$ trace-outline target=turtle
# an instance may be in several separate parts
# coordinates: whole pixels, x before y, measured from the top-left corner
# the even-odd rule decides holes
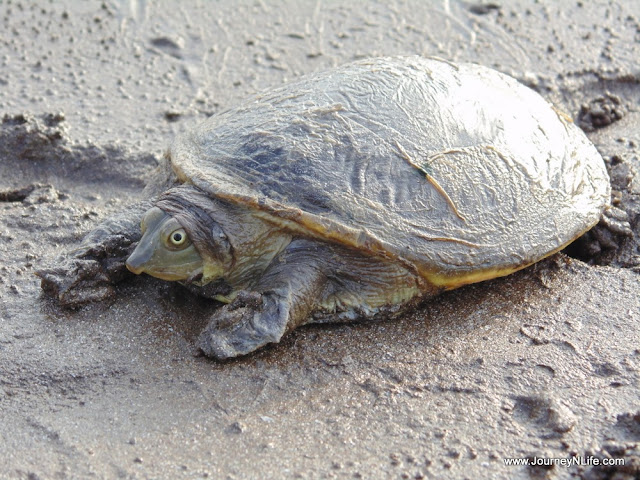
[[[280,340],[288,332],[305,324],[395,317],[444,291],[515,272],[561,250],[596,224],[610,203],[610,182],[602,157],[571,118],[514,78],[484,66],[419,56],[369,58],[307,76],[249,98],[236,107],[214,115],[175,140],[145,192],[145,200],[101,224],[56,267],[39,271],[43,288],[64,304],[72,306],[105,298],[126,270],[180,283],[190,290],[214,300],[207,326],[195,344],[201,353],[219,360],[244,355]]]

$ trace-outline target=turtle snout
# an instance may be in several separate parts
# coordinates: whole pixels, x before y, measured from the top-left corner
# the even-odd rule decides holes
[[[145,264],[149,261],[151,257],[153,252],[148,249],[144,248],[140,248],[140,244],[129,257],[126,261],[125,265],[128,270],[137,275],[143,273]]]

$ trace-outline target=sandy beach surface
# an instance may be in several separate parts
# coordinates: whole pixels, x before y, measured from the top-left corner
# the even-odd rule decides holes
[[[102,2],[4,0],[0,8],[0,479],[180,479],[387,478],[520,479],[539,478],[640,479],[640,102],[640,0],[467,2],[459,1],[324,2],[107,0]],[[204,301],[184,293],[181,287],[147,277],[131,278],[117,285],[112,301],[67,311],[43,294],[34,272],[77,244],[96,223],[139,199],[144,183],[175,136],[251,94],[307,74],[368,56],[418,54],[481,63],[516,77],[571,116],[583,128],[604,157],[610,171],[615,205],[627,214],[633,236],[599,234],[604,249],[578,259],[562,253],[516,274],[449,292],[395,321],[304,327],[255,355],[224,363],[193,356],[193,342],[206,322]],[[577,461],[580,465],[507,466],[506,458]],[[612,458],[625,465],[594,466]]]

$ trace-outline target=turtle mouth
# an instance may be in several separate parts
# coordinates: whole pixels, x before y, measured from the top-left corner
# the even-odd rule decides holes
[[[193,266],[189,263],[176,265],[171,268],[157,268],[149,269],[145,268],[145,265],[136,265],[130,264],[127,260],[126,265],[128,270],[137,275],[144,273],[157,278],[168,281],[186,280],[190,282],[192,278],[195,281],[202,278],[202,268],[199,268],[187,275],[184,271],[188,271]]]
[[[201,262],[188,261],[183,263],[178,263],[166,266],[153,265],[153,256],[144,253],[137,255],[135,251],[125,263],[127,269],[131,272],[137,275],[144,273],[163,280],[172,281],[202,278],[202,267]]]
[[[182,283],[189,285],[190,284],[199,285],[202,283],[204,276],[204,268],[201,268],[197,270]]]

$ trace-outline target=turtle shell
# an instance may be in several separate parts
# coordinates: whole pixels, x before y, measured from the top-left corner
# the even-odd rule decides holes
[[[285,228],[387,257],[409,265],[432,283],[449,288],[462,284],[506,274],[532,263],[562,248],[596,223],[610,199],[610,184],[603,160],[581,130],[539,95],[510,77],[476,64],[458,64],[420,57],[372,58],[306,77],[254,97],[239,106],[212,117],[175,141],[171,151],[172,166],[179,178],[211,194],[244,205]]]

